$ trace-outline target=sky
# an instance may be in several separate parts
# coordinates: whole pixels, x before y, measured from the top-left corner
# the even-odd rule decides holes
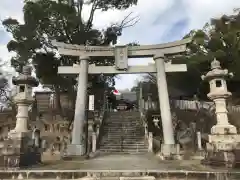
[[[125,16],[131,12],[133,13],[131,17],[138,16],[140,20],[135,26],[124,29],[122,36],[119,39],[118,44],[126,44],[130,42],[137,42],[140,44],[158,44],[166,42],[169,42],[181,39],[186,33],[193,29],[199,29],[203,27],[206,22],[215,17],[219,17],[224,14],[232,13],[233,9],[240,7],[240,0],[138,0],[138,4],[124,11],[111,10],[106,12],[102,12],[98,11],[95,15],[94,20],[94,26],[102,29],[103,28],[112,23],[120,22]],[[8,17],[16,18],[21,22],[23,22],[23,16],[22,9],[24,0],[0,0],[0,19],[2,20]],[[116,89],[129,89],[136,84],[137,80],[142,78],[140,75],[129,74],[127,75],[119,75],[116,79]],[[7,33],[0,24],[0,58],[6,61],[10,59],[13,54],[8,52],[6,48],[6,45],[11,38],[11,35]],[[146,65],[150,62],[153,62],[152,59],[148,59],[129,59],[129,65]],[[85,7],[84,17],[87,18],[89,14],[89,8]],[[13,69],[9,68],[5,68],[7,72],[14,73]]]

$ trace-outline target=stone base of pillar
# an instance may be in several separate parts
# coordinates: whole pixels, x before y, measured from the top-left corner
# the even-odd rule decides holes
[[[4,163],[4,167],[7,168],[17,168],[28,167],[41,163],[41,151],[40,147],[36,147],[34,143],[34,139],[32,139],[32,131],[26,132],[15,132],[14,130],[9,132],[9,138],[4,141],[4,146],[2,152],[2,158]]]
[[[82,156],[86,155],[86,146],[83,144],[70,144],[69,146],[68,144],[67,151],[67,156]]]
[[[207,143],[207,147],[206,150],[207,150],[205,158],[202,162],[204,164],[222,166],[230,167],[234,167],[235,165],[240,163],[240,156],[238,155],[240,151],[240,135],[236,134],[230,135],[232,134],[226,134],[218,135],[214,134],[216,135],[209,135],[209,143]]]
[[[191,156],[191,160],[203,160],[205,158],[206,152],[203,150],[198,150]]]
[[[177,160],[175,159],[179,160],[183,158],[182,157],[180,153],[180,145],[178,144],[162,144],[161,147],[161,152],[160,152],[156,155],[161,158],[159,159],[166,160]]]
[[[217,124],[218,125],[214,125],[211,129],[211,134],[237,134],[237,130],[235,126],[230,124],[225,125]]]

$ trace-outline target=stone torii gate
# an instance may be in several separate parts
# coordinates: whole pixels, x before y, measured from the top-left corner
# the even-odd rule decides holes
[[[73,126],[72,135],[72,141],[68,148],[68,155],[84,155],[86,151],[86,138],[84,138],[84,126],[87,122],[85,109],[87,100],[87,92],[88,74],[122,74],[145,73],[157,73],[157,77],[158,91],[161,115],[164,140],[164,144],[162,146],[162,152],[167,155],[176,152],[176,147],[175,145],[173,128],[171,116],[167,83],[166,76],[166,72],[183,72],[188,70],[185,64],[172,64],[171,61],[165,62],[166,58],[186,51],[186,44],[191,42],[191,38],[178,41],[156,45],[126,46],[117,46],[113,47],[107,46],[88,46],[67,44],[53,41],[53,45],[57,47],[60,54],[62,55],[75,56],[79,56],[80,65],[68,66],[61,66],[57,69],[59,74],[71,74],[78,75],[78,86]],[[102,56],[115,58],[115,66],[101,66],[89,65],[89,61],[91,57],[100,57]],[[153,57],[155,64],[144,66],[128,66],[128,58],[141,58],[144,57]]]

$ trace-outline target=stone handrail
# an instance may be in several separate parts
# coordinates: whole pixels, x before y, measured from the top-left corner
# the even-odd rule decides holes
[[[148,144],[148,152],[152,152],[153,150],[153,136],[152,132],[149,132],[148,128],[148,124],[146,118],[146,114],[142,111],[140,111],[140,119],[142,124],[144,128],[144,137]]]
[[[148,126],[146,118],[146,114],[144,112],[140,112],[140,119],[141,123],[144,128],[144,135],[145,139],[148,139],[148,132],[149,134],[148,130]]]
[[[91,141],[92,147],[91,152],[94,153],[95,153],[98,147],[97,147],[99,143],[100,139],[101,129],[105,115],[105,111],[103,110],[101,111],[95,111],[94,114],[94,118],[90,124],[89,122],[89,130],[91,133]]]
[[[161,142],[161,137],[157,136],[158,137],[153,137],[152,141],[153,145],[153,152],[159,152],[161,150],[161,146],[162,140]]]
[[[160,136],[156,137],[152,137],[152,148],[154,152],[158,152],[159,151],[161,147],[161,141],[162,143],[161,138]],[[152,115],[153,122],[155,127],[159,129],[162,128],[159,126],[159,122],[161,121],[161,115]]]

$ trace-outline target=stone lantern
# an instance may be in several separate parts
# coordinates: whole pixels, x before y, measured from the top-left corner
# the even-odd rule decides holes
[[[216,123],[211,129],[211,133],[209,136],[209,142],[207,145],[207,154],[205,158],[204,162],[211,164],[214,162],[224,163],[224,165],[233,166],[236,161],[235,151],[240,141],[240,137],[237,133],[237,130],[235,126],[229,123],[228,117],[228,113],[226,101],[231,96],[231,92],[228,91],[227,86],[226,79],[233,76],[233,74],[229,73],[227,69],[222,69],[219,61],[214,59],[211,64],[211,70],[204,76],[202,76],[202,79],[208,81],[210,86],[210,91],[207,95],[209,99],[213,100],[215,105]]]
[[[8,138],[5,142],[5,147],[11,147],[11,153],[5,152],[4,155],[7,162],[7,167],[18,167],[31,165],[39,163],[41,157],[39,151],[39,146],[35,144],[36,140],[32,138],[34,132],[28,129],[29,125],[28,121],[29,117],[29,106],[34,102],[34,98],[32,96],[32,87],[38,86],[38,82],[35,78],[31,76],[31,67],[24,65],[22,74],[17,77],[14,77],[12,81],[14,85],[18,86],[18,92],[14,98],[14,101],[17,107],[16,124],[15,128],[8,133]]]
[[[23,69],[23,73],[17,77],[14,77],[12,81],[14,85],[18,86],[18,91],[17,95],[13,99],[16,105],[17,105],[17,109],[16,124],[15,129],[10,131],[9,135],[10,135],[28,132],[28,110],[30,105],[34,102],[34,98],[32,96],[32,87],[34,87],[38,86],[39,83],[38,82],[35,78],[31,76],[31,70],[32,70],[30,66],[24,66]]]

